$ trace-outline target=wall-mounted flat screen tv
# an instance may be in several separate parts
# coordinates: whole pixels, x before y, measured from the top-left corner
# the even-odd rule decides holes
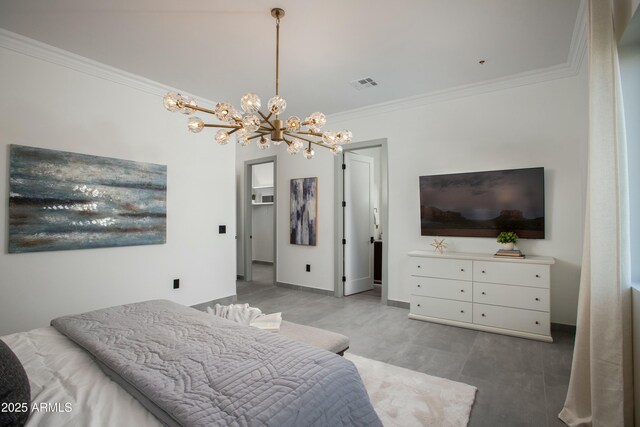
[[[501,231],[515,231],[520,238],[545,239],[544,167],[533,168],[438,175],[420,177],[420,194],[421,236],[432,236],[496,237]]]

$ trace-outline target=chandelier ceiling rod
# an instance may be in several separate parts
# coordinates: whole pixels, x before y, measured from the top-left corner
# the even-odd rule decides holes
[[[276,19],[276,79],[275,94],[279,96],[279,54],[280,32],[280,18],[284,17],[285,13],[283,9],[278,8],[274,8],[271,12],[272,16]]]
[[[213,110],[197,106],[193,99],[171,92],[166,94],[163,99],[164,106],[170,111],[191,115],[195,110],[214,115],[226,124],[206,124],[199,117],[190,117],[187,124],[189,130],[195,133],[202,131],[205,127],[220,128],[215,135],[215,141],[222,145],[227,144],[231,135],[235,134],[238,143],[243,146],[249,145],[253,139],[258,139],[257,144],[260,149],[268,149],[272,143],[277,146],[283,142],[287,143],[287,151],[291,154],[296,154],[305,147],[302,141],[308,142],[307,148],[303,150],[303,155],[309,160],[315,155],[312,144],[329,149],[335,156],[343,151],[341,145],[352,141],[351,131],[330,131],[320,132],[321,127],[326,124],[326,116],[320,112],[312,113],[303,121],[296,116],[289,117],[285,123],[279,117],[286,109],[287,103],[279,94],[280,19],[285,16],[285,10],[275,7],[270,13],[276,20],[276,57],[275,96],[268,100],[268,116],[260,111],[261,101],[256,94],[249,92],[242,96],[241,103],[243,114],[226,101],[218,103]],[[308,130],[303,130],[303,125]]]

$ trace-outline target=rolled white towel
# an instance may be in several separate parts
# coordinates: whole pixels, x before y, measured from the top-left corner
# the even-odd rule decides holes
[[[207,313],[215,315],[245,325],[249,325],[251,322],[262,314],[261,310],[257,308],[248,306],[250,304],[233,304],[226,306],[215,304],[213,310],[211,307],[207,307]]]
[[[250,322],[250,326],[274,332],[279,332],[282,320],[281,312],[277,312],[279,313],[265,314],[261,315],[256,318]]]

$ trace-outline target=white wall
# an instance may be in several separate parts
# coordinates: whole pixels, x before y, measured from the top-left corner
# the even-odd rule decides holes
[[[0,335],[48,325],[50,320],[58,316],[114,305],[158,298],[163,298],[190,305],[235,294],[234,248],[235,211],[233,186],[228,185],[234,175],[235,148],[233,143],[223,148],[214,143],[211,133],[193,134],[186,130],[186,116],[167,112],[162,106],[161,96],[16,52],[0,48],[0,169],[0,199],[4,204],[0,211],[0,247]],[[161,245],[17,254],[7,254],[8,144],[18,144],[167,165],[167,244]],[[218,224],[227,224],[229,234],[218,235]],[[180,278],[180,289],[172,290],[173,278]]]
[[[522,240],[519,246],[525,253],[556,257],[556,263],[552,269],[552,322],[575,325],[581,261],[586,167],[587,116],[587,74],[584,60],[579,75],[438,102],[421,104],[414,101],[344,113],[329,118],[327,129],[352,129],[357,142],[387,138],[389,170],[389,229],[385,231],[389,252],[389,271],[388,299],[408,302],[409,288],[405,278],[409,251],[417,249],[430,250],[431,237],[420,237],[419,194],[418,176],[424,175],[543,166],[545,170],[546,188],[546,240]],[[325,150],[317,148],[315,158],[309,162],[300,155],[290,157],[281,146],[278,152],[278,193],[287,195],[290,178],[317,176],[319,184],[319,238],[317,247],[294,247],[288,244],[288,202],[280,197],[278,220],[278,258],[287,262],[278,262],[278,281],[331,290],[334,282],[333,209],[336,200],[333,193],[334,175],[333,156]],[[498,248],[494,238],[447,238],[450,251],[493,253]],[[312,263],[312,273],[304,273],[304,263]],[[243,155],[257,156],[261,154],[255,150]],[[261,155],[275,155],[273,149]]]

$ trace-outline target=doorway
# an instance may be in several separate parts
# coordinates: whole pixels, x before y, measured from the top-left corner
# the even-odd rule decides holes
[[[277,212],[277,160],[275,156],[245,161],[244,222],[243,244],[244,248],[244,278],[246,282],[269,285],[275,284],[277,271],[277,246],[276,242]]]
[[[383,304],[387,303],[388,291],[387,287],[388,211],[387,201],[388,195],[387,152],[386,139],[367,142],[357,143],[344,146],[344,153],[335,160],[335,192],[337,199],[335,216],[336,230],[336,263],[335,296],[339,297],[357,294],[378,297]]]

